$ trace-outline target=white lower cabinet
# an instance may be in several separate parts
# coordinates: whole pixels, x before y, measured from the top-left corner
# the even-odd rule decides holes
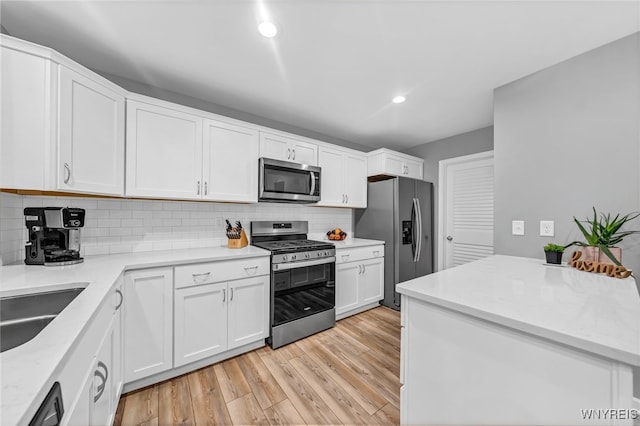
[[[194,286],[178,288],[183,282],[176,281],[175,299],[174,358],[176,368],[268,337],[268,307],[269,274],[255,277],[221,282],[209,282],[205,280],[200,284]],[[213,281],[217,275],[205,272],[195,272],[191,274],[194,278],[205,275]],[[176,272],[176,276],[184,274]]]
[[[175,338],[174,353],[175,365],[179,366],[214,355],[227,349],[227,282],[175,289],[175,319],[174,334]]]
[[[357,313],[375,306],[383,299],[384,281],[384,246],[372,246],[359,248],[338,250],[336,256],[336,318],[340,319]]]
[[[121,337],[120,304],[113,306],[111,297],[107,306],[103,307],[87,336],[80,342],[76,351],[72,354],[68,364],[61,377],[63,392],[73,392],[75,397],[68,398],[66,411],[63,416],[62,424],[71,426],[98,425],[112,425],[120,396],[122,378],[121,369]],[[114,294],[122,285],[116,284]],[[90,359],[88,360],[87,353],[90,349]],[[82,371],[88,365],[90,369]]]
[[[173,268],[160,268],[128,272],[125,276],[124,333],[124,378],[127,383],[173,368]]]

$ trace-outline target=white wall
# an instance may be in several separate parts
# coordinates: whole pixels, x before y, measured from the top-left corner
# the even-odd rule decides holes
[[[309,235],[317,239],[322,238],[327,231],[339,227],[352,236],[352,209],[325,208],[302,205],[269,203],[249,204],[227,204],[223,203],[112,199],[70,197],[30,196],[0,193],[0,264],[5,265],[20,263],[24,261],[24,244],[27,238],[23,209],[27,207],[58,206],[80,207],[86,209],[86,222],[82,232],[82,255],[91,255],[219,246],[227,243],[224,231],[226,217],[232,222],[239,219],[248,232],[251,220],[309,220]]]

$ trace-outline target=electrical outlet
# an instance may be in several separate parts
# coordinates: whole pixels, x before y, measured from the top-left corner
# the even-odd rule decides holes
[[[513,220],[512,223],[512,235],[525,235],[524,231],[525,223],[523,220]]]
[[[540,223],[540,230],[539,235],[542,236],[553,237],[554,235],[554,221],[546,220],[541,220]]]

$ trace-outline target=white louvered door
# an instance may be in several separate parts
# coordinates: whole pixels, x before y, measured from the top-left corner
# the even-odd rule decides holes
[[[444,225],[443,231],[440,235],[443,258],[442,265],[444,269],[456,266],[489,256],[493,254],[494,178],[493,153],[489,152],[441,162],[442,174],[445,180],[441,182],[444,199],[440,199],[443,209],[441,219]]]

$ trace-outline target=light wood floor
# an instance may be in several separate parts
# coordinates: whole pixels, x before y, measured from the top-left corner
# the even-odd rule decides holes
[[[290,425],[295,424],[399,424],[400,313],[382,306],[340,321],[331,329],[275,350],[265,347],[173,379],[125,395],[121,398],[115,420],[115,426],[145,425],[264,424]]]

